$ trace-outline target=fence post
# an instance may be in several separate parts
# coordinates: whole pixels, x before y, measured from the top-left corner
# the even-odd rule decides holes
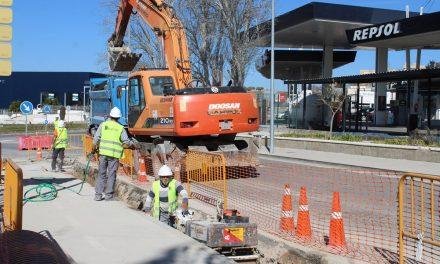
[[[23,176],[21,168],[16,165],[12,160],[8,158],[6,162],[5,169],[5,182],[3,215],[4,219],[4,227],[6,231],[21,230],[22,228],[22,214],[23,192]]]

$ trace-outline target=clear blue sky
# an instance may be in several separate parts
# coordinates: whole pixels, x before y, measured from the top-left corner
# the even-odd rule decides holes
[[[40,0],[36,1],[26,0],[16,0],[13,4],[13,71],[86,71],[101,72],[105,69],[99,62],[106,49],[106,41],[109,36],[108,28],[104,26],[104,18],[109,12],[102,6],[103,0]],[[424,12],[433,12],[440,11],[440,0],[388,0],[354,1],[340,0],[338,1],[323,1],[328,3],[351,4],[392,9],[404,10],[407,3],[412,11],[417,11],[428,2]],[[356,61],[349,65],[334,70],[334,76],[353,74],[358,74],[361,69],[374,69],[374,51],[360,51],[357,55]],[[276,15],[282,14],[310,2],[299,0],[275,0],[276,6]],[[270,81],[262,76],[252,67],[245,84],[249,86],[256,86],[269,87]],[[403,52],[396,52],[392,51],[389,55],[390,68],[401,68],[405,62],[405,56]],[[440,60],[440,51],[422,51],[422,66],[430,60]],[[276,84],[277,89],[286,89],[279,80]],[[414,63],[415,55],[411,55]]]

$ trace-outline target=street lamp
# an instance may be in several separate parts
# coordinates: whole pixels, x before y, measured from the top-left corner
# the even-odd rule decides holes
[[[274,152],[274,37],[275,25],[274,27],[275,21],[275,11],[274,13],[275,5],[274,0],[272,0],[271,15],[271,70],[270,91],[270,145],[269,150],[272,155]]]

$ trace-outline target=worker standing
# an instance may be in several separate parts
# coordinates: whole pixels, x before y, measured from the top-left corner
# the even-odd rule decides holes
[[[63,165],[65,152],[66,146],[67,148],[68,136],[67,129],[65,128],[65,124],[63,120],[59,120],[54,128],[53,153],[52,151],[52,161],[51,165],[52,171],[57,171],[56,169],[57,159],[59,155],[60,161],[58,164],[58,171],[64,171],[63,169]]]
[[[128,137],[127,133],[122,125],[118,123],[118,119],[122,116],[120,109],[115,107],[110,110],[110,118],[104,122],[100,124],[94,136],[93,143],[93,154],[99,149],[99,165],[98,178],[95,189],[95,201],[108,200],[113,200],[114,188],[116,180],[116,175],[119,164],[119,159],[122,157],[124,148],[134,148],[134,144]]]
[[[146,199],[145,205],[143,210],[146,212],[151,212],[152,216],[162,222],[166,223],[171,226],[174,226],[175,219],[174,214],[178,207],[178,196],[180,195],[182,199],[182,210],[183,215],[188,215],[188,194],[181,183],[173,178],[173,173],[170,167],[164,164],[158,171],[159,180],[154,181],[151,189]]]

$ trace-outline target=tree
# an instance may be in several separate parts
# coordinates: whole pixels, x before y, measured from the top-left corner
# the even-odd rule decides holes
[[[337,83],[333,83],[329,85],[323,85],[322,87],[322,91],[320,97],[320,101],[330,109],[331,113],[330,125],[329,134],[329,139],[333,138],[332,137],[333,127],[334,118],[339,111],[341,111],[347,97],[348,96],[343,94],[340,88],[337,88]]]
[[[9,111],[13,113],[18,113],[20,110],[20,105],[22,102],[18,100],[14,100],[16,101],[12,101],[9,106]]]
[[[436,62],[431,60],[426,66],[426,69],[439,69],[440,67],[440,62]]]
[[[186,31],[192,67],[193,77],[202,81],[203,85],[221,85],[227,72],[235,85],[242,86],[250,65],[255,61],[258,51],[255,41],[259,32],[248,30],[268,17],[268,1],[259,0],[169,0],[166,3],[174,7],[174,10],[184,26]],[[138,15],[133,15],[124,42],[131,45],[133,51],[141,51],[143,55],[138,66],[148,67],[164,67],[163,53],[161,43],[150,28]],[[112,32],[119,2],[118,0],[102,0],[105,8],[109,11],[103,24]],[[101,63],[106,59],[101,55]]]
[[[259,50],[257,46],[257,40],[260,30],[252,30],[257,25],[268,18],[269,1],[259,0],[212,0],[212,4],[220,14],[221,23],[224,28],[227,48],[225,53],[229,66],[229,74],[231,78],[236,86],[243,86],[244,81],[249,69],[249,66],[254,63],[259,54]]]

